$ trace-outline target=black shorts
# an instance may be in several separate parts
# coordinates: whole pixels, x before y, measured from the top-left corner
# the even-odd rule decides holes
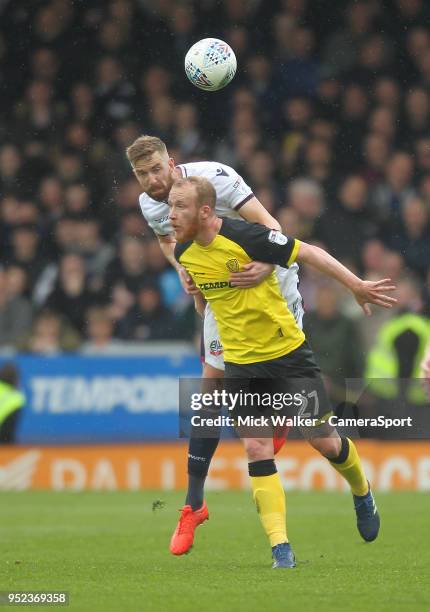
[[[305,340],[302,345],[293,351],[279,358],[262,362],[246,364],[225,363],[225,389],[230,393],[238,394],[245,399],[240,404],[239,409],[235,408],[236,415],[254,415],[263,414],[268,415],[277,414],[292,418],[308,419],[314,424],[309,426],[311,433],[303,433],[306,428],[298,426],[303,435],[307,437],[330,435],[331,428],[326,424],[321,428],[320,422],[332,414],[332,408],[321,375],[320,369],[309,346]],[[263,397],[268,399],[263,402]]]
[[[313,352],[308,344],[306,339],[298,348],[291,352],[278,358],[266,361],[247,364],[237,364],[225,361],[225,378],[256,378],[265,379],[273,378],[277,379],[298,378],[316,378],[321,376],[320,369],[316,362]]]

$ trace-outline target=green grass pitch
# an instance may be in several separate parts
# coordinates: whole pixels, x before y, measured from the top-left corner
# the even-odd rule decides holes
[[[358,610],[391,611],[430,610],[430,495],[417,493],[379,493],[377,498],[382,520],[380,538],[373,544],[363,544],[356,530],[351,498],[348,494],[325,492],[287,493],[289,535],[298,560],[298,567],[293,570],[271,570],[270,551],[248,492],[212,492],[207,497],[211,520],[198,528],[195,544],[191,554],[177,558],[168,553],[168,544],[183,497],[182,492],[148,492],[76,493],[32,492],[0,493],[0,590],[68,590],[71,606],[62,609],[85,611],[245,611],[293,611]],[[163,507],[153,510],[153,502],[164,501]]]

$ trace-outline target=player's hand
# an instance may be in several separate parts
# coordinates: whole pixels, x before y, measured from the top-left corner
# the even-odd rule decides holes
[[[180,281],[183,288],[186,293],[190,295],[197,295],[201,291],[197,288],[192,279],[186,271],[181,265],[177,269]]]
[[[273,272],[274,266],[271,264],[255,261],[243,265],[241,272],[236,272],[231,274],[230,281],[232,286],[244,288],[251,288],[258,285]]]
[[[397,303],[397,299],[393,297],[386,295],[386,292],[392,292],[397,288],[393,285],[391,279],[383,279],[378,281],[361,281],[352,291],[357,302],[361,307],[367,316],[371,316],[371,310],[369,304],[373,304],[385,308],[390,308]]]

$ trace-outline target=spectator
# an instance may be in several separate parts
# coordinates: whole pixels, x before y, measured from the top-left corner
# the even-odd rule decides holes
[[[305,325],[305,331],[311,345],[315,351],[322,370],[329,381],[329,387],[332,391],[332,397],[336,396],[336,391],[333,387],[338,382],[337,394],[343,393],[343,385],[338,383],[346,378],[359,378],[363,375],[364,355],[360,340],[359,332],[356,323],[342,314],[340,308],[340,296],[336,286],[329,284],[321,284],[316,288],[315,303],[315,310],[306,316]],[[336,397],[338,401],[344,399],[341,395]],[[355,347],[352,351],[350,347]]]
[[[29,352],[50,355],[62,352],[74,351],[79,347],[81,340],[78,334],[62,319],[61,315],[45,309],[43,310],[35,317],[31,331],[27,339],[21,345],[22,349]]]
[[[300,178],[291,182],[288,189],[288,193],[287,204],[298,214],[298,221],[302,228],[302,235],[305,240],[315,234],[315,225],[318,218],[322,215],[324,207],[324,202],[322,190],[317,182],[306,178]]]
[[[364,179],[358,175],[350,175],[343,180],[338,195],[338,206],[330,209],[322,216],[316,231],[319,237],[335,257],[342,260],[351,262],[357,267],[360,262],[360,256],[365,240],[373,236],[376,232],[376,227],[371,221],[367,212],[367,185]]]
[[[75,237],[76,241],[75,250],[84,260],[87,277],[91,282],[92,287],[101,289],[104,275],[107,267],[114,257],[115,253],[113,246],[105,242],[101,237],[100,222],[95,217],[83,217],[76,222],[75,231]]]
[[[86,313],[86,339],[81,347],[81,351],[85,354],[107,354],[117,352],[121,346],[121,343],[113,337],[114,329],[114,323],[109,313],[109,309],[99,306],[90,308]]]
[[[10,254],[8,258],[8,263],[20,266],[26,271],[29,282],[29,289],[31,296],[48,267],[49,263],[42,251],[42,247],[39,233],[36,227],[30,224],[17,225],[12,231],[11,236],[11,245]]]
[[[85,311],[95,302],[95,297],[90,291],[87,284],[85,266],[85,261],[81,256],[74,254],[66,254],[60,261],[57,283],[54,289],[47,299],[45,304],[47,308],[60,316],[64,317],[65,321],[73,328],[73,330],[82,336],[85,328]]]
[[[133,293],[137,293],[147,269],[146,252],[145,246],[143,242],[140,238],[132,237],[126,237],[122,239],[119,249],[119,257],[109,265],[106,275],[105,282],[105,287],[111,287],[120,281]]]
[[[361,172],[363,177],[368,182],[369,186],[374,188],[378,185],[383,182],[385,169],[390,151],[387,141],[383,136],[375,133],[369,133],[364,140],[363,151],[363,156],[364,164]]]
[[[83,256],[78,294],[88,292],[96,302],[109,311],[115,331],[135,303],[142,282],[156,287],[178,335],[192,335],[195,324],[189,300],[181,291],[175,270],[166,265],[138,207],[139,188],[123,151],[142,131],[163,137],[177,163],[198,159],[218,159],[238,169],[260,200],[280,220],[287,232],[329,247],[373,278],[380,275],[399,279],[411,267],[423,284],[430,278],[427,219],[430,202],[430,147],[429,112],[430,54],[429,9],[425,0],[352,0],[334,11],[331,2],[311,3],[305,0],[184,3],[122,0],[77,4],[67,0],[53,0],[35,3],[3,3],[0,36],[0,265],[7,273],[14,298],[28,300],[38,309],[62,286],[58,269],[69,256]],[[214,96],[195,90],[183,75],[183,57],[198,30],[230,41],[242,67],[230,85]],[[320,278],[303,266],[302,286],[310,310],[316,305],[314,286]],[[338,305],[343,315],[350,310],[347,301]],[[82,335],[87,325],[81,320],[77,324]],[[380,313],[366,323],[370,329]]]
[[[15,347],[30,328],[32,319],[32,308],[29,302],[24,296],[24,286],[19,287],[14,280],[12,271],[6,272],[0,269],[0,347]]]
[[[122,321],[119,322],[118,336],[123,339],[127,340],[140,341],[170,339],[177,337],[177,331],[175,323],[168,309],[162,305],[160,291],[156,285],[148,284],[143,286],[138,290],[136,304],[131,308]]]
[[[416,196],[407,200],[404,205],[402,211],[399,232],[394,235],[387,241],[390,248],[401,253],[408,267],[416,273],[424,278],[430,261],[430,234],[429,211],[424,201],[420,198]]]
[[[414,168],[414,162],[412,156],[396,150],[390,158],[386,166],[384,182],[375,187],[370,196],[370,205],[373,212],[380,221],[389,221],[390,217],[397,219],[403,206],[405,201],[414,194],[414,189],[412,183]]]

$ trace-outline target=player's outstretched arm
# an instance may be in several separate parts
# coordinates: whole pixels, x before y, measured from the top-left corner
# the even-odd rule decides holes
[[[179,264],[175,258],[174,253],[176,242],[175,238],[171,235],[162,236],[157,234],[157,236],[162,252],[171,265],[175,268],[178,273],[181,284],[184,290],[187,294],[194,295],[199,294],[200,290],[195,285],[193,281],[184,268]]]
[[[384,308],[390,308],[397,302],[396,298],[386,295],[386,292],[392,292],[396,288],[392,283],[391,279],[384,279],[377,281],[364,281],[358,277],[331,255],[319,247],[300,242],[296,256],[296,260],[310,265],[329,276],[335,279],[350,290],[354,295],[357,302],[362,308],[366,315],[370,316],[371,312],[369,304],[374,304]]]
[[[281,227],[279,223],[269,212],[258,199],[254,196],[239,208],[239,213],[243,219],[251,223],[259,223],[266,226],[267,228],[281,231]]]

